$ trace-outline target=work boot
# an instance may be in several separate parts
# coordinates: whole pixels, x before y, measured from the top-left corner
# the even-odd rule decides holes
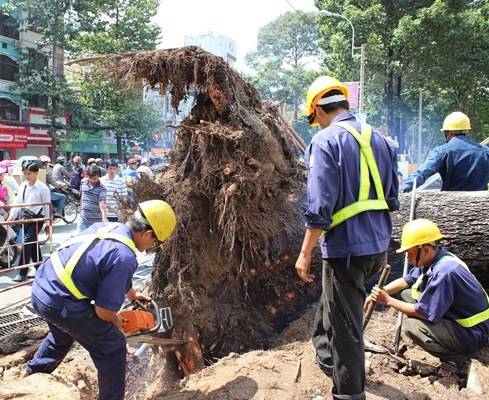
[[[22,282],[27,280],[28,279],[27,276],[24,276],[18,275],[12,279],[15,282]]]

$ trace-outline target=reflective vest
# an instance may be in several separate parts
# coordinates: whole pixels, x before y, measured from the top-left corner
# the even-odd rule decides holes
[[[96,234],[82,234],[76,237],[70,239],[54,252],[50,256],[52,264],[58,278],[77,300],[83,300],[88,299],[76,286],[72,278],[72,276],[74,269],[83,255],[94,242],[100,240],[115,240],[124,244],[136,253],[136,246],[133,240],[123,235],[110,232],[120,225],[117,223],[113,223],[98,230]],[[76,250],[66,263],[64,266],[59,256],[59,251],[62,249],[78,243],[82,243]]]
[[[348,219],[362,212],[376,210],[388,210],[388,206],[384,196],[383,188],[377,164],[375,160],[371,146],[372,127],[365,123],[361,123],[361,134],[349,124],[345,122],[339,122],[332,124],[341,127],[348,131],[356,140],[360,146],[360,184],[358,201],[347,206],[334,213],[332,217],[331,229]],[[370,185],[370,178],[372,178],[378,199],[369,199]]]
[[[470,328],[476,325],[489,319],[489,296],[482,286],[471,272],[467,265],[457,257],[454,255],[449,253],[449,254],[442,257],[440,259],[435,265],[436,265],[443,261],[451,260],[455,261],[468,271],[477,282],[480,286],[485,296],[488,303],[488,308],[481,312],[469,317],[455,320],[458,324],[465,328]],[[424,288],[420,289],[419,287],[423,280],[426,274],[421,274],[418,278],[415,284],[412,286],[411,291],[412,297],[417,300],[420,296]]]

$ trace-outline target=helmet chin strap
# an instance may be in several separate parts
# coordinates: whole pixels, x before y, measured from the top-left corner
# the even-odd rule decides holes
[[[417,264],[419,264],[422,248],[422,246],[418,246],[417,251],[416,259],[415,261],[415,265],[416,267],[420,266]]]

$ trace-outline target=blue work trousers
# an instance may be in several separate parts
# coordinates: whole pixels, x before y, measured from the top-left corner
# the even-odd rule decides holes
[[[55,210],[56,214],[64,215],[64,213],[63,212],[67,197],[64,194],[56,192],[51,191],[51,202],[56,201],[57,203]]]
[[[27,363],[26,369],[27,373],[50,373],[55,370],[67,354],[76,339],[89,353],[98,371],[99,400],[123,400],[125,389],[126,351],[126,341],[124,335],[113,325],[98,318],[92,306],[84,312],[66,312],[66,310],[56,310],[42,303],[36,296],[32,294],[32,304],[37,313],[45,319],[49,327],[50,331],[31,361]]]

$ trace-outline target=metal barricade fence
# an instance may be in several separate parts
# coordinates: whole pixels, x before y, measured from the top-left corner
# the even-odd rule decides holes
[[[52,202],[47,203],[16,204],[3,206],[3,208],[10,208],[10,214],[14,208],[21,208],[18,218],[22,218],[22,209],[26,207],[35,206],[43,206],[47,205],[49,209],[49,216],[30,219],[18,219],[10,221],[6,221],[2,216],[0,219],[0,263],[4,269],[0,269],[0,274],[17,271],[31,267],[36,267],[42,263],[42,258],[40,246],[49,242],[49,253],[51,254],[53,250],[52,211]],[[26,245],[35,245],[36,251],[36,262],[28,262],[31,260],[25,260],[24,251]],[[24,242],[24,238],[26,231],[26,227],[29,228],[31,224],[35,224],[35,236],[36,240]],[[33,283],[33,279],[27,279],[26,281],[1,289],[0,293]],[[47,239],[39,238],[39,229],[42,229],[45,222],[49,222],[49,231]],[[14,267],[13,264],[19,257],[19,265]],[[22,235],[22,240],[18,240],[18,235]],[[3,232],[5,229],[5,240]]]

